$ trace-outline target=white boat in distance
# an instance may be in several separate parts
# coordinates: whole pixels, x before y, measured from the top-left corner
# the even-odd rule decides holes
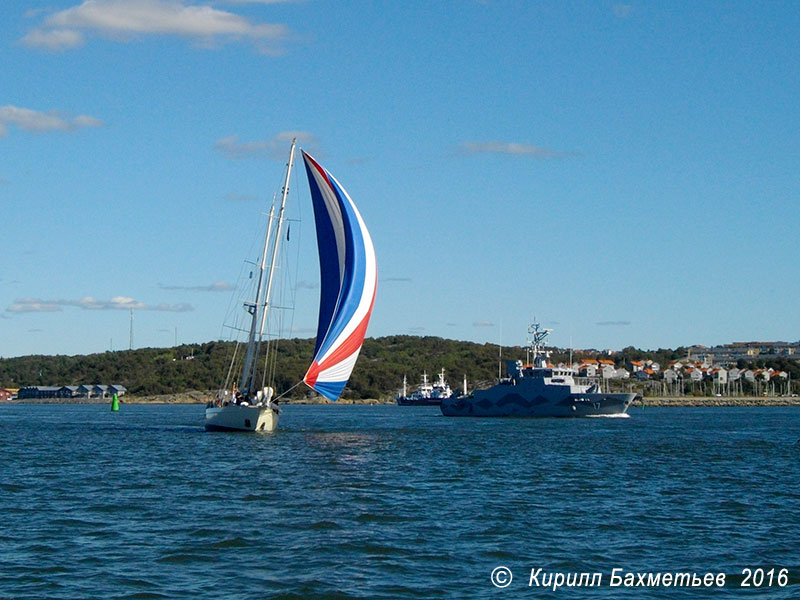
[[[551,330],[541,329],[538,323],[533,323],[528,330],[532,337],[529,343],[529,363],[524,365],[522,361],[507,361],[507,377],[501,379],[497,385],[484,390],[476,390],[470,395],[443,399],[440,408],[444,416],[499,417],[566,417],[627,416],[626,412],[636,396],[634,393],[602,393],[596,384],[587,385],[575,383],[573,369],[554,367],[547,364],[547,353],[544,349],[543,343]]]
[[[330,400],[337,400],[348,380],[360,351],[374,304],[377,282],[376,258],[371,238],[358,210],[346,191],[335,178],[309,155],[301,151],[304,159],[315,217],[321,284],[319,315],[314,355],[302,382]],[[248,341],[238,386],[228,389],[229,380],[205,409],[205,430],[271,431],[277,428],[280,411],[272,386],[266,385],[265,369],[259,374],[257,365],[264,336],[285,218],[285,210],[295,151],[295,140],[292,140],[277,217],[275,200],[270,209],[255,291],[255,298],[244,305],[250,316]]]
[[[427,373],[423,372],[423,381],[413,393],[407,395],[407,381],[405,375],[403,379],[403,388],[401,393],[396,398],[397,404],[403,406],[439,406],[444,398],[452,396],[453,392],[449,385],[444,378],[444,369],[442,369],[437,382],[431,384],[428,379]]]

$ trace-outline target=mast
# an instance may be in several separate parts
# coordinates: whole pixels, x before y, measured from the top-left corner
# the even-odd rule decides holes
[[[269,308],[273,282],[280,243],[282,239],[282,228],[285,221],[285,207],[289,189],[290,178],[293,165],[296,138],[293,138],[290,150],[289,160],[287,166],[286,176],[282,192],[281,204],[278,218],[277,231],[274,240],[271,263],[268,277],[267,288],[259,335],[256,356],[258,353],[265,329],[267,315]],[[252,381],[255,382],[255,375]]]
[[[573,353],[572,338],[570,335],[570,340],[569,361],[569,367],[572,368],[573,366]]]
[[[539,323],[535,321],[535,316],[534,318],[534,322],[529,325],[528,332],[530,338],[528,342],[528,354],[530,362],[534,368],[541,366],[537,364],[539,356],[543,356],[546,357],[548,353],[544,349],[544,341],[552,331],[552,329],[541,329]]]
[[[252,393],[255,380],[255,358],[258,354],[264,331],[269,304],[275,265],[281,236],[281,230],[284,219],[285,205],[288,193],[296,140],[293,138],[291,145],[282,195],[277,228],[273,242],[271,265],[267,283],[266,294],[262,302],[262,294],[264,290],[263,280],[268,256],[274,217],[274,204],[271,208],[261,260],[259,266],[259,274],[256,292],[256,297],[254,303],[244,303],[251,316],[251,324],[244,366],[239,387],[245,394]],[[256,332],[260,312],[261,317],[260,329],[257,336]]]
[[[265,236],[265,240],[261,260],[259,263],[259,272],[256,290],[256,297],[253,303],[245,302],[245,308],[251,316],[251,322],[243,369],[239,384],[239,390],[246,394],[250,392],[250,387],[251,377],[253,370],[255,346],[256,328],[261,300],[263,278],[266,262],[271,233],[274,210],[274,205],[270,211],[269,224]]]

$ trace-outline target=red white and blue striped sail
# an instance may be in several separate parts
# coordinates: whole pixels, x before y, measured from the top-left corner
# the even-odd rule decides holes
[[[321,284],[319,318],[314,359],[302,381],[322,395],[332,400],[338,399],[350,376],[361,348],[375,299],[377,282],[376,258],[371,238],[358,210],[346,191],[333,176],[310,156],[303,151],[314,211],[320,264]]]

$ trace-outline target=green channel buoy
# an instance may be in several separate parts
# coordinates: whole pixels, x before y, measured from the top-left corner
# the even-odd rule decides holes
[[[119,411],[119,401],[116,392],[113,396],[111,406],[111,410],[114,411]]]

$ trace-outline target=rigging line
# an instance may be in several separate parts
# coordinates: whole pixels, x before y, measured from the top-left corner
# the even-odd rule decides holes
[[[225,325],[224,327],[231,330],[242,333],[247,333],[250,331],[249,330],[233,325]],[[241,342],[238,340],[228,340],[231,341],[235,341],[237,344]]]
[[[261,389],[264,389],[269,381],[270,385],[272,384],[272,380],[267,378],[267,372],[269,371],[270,357],[270,352],[272,349],[272,340],[268,337],[264,353],[264,367],[261,372]]]
[[[223,332],[228,325],[225,324],[230,321],[239,322],[239,305],[249,297],[249,292],[252,287],[252,277],[245,277],[248,270],[252,275],[252,271],[248,266],[257,264],[253,261],[245,258],[241,263],[235,286],[230,296],[222,327]],[[256,253],[256,247],[260,244],[260,240],[263,239],[262,233],[266,225],[265,220],[267,213],[259,210],[258,222],[258,226],[254,228],[251,234],[251,240],[244,256],[251,256]],[[271,205],[275,203],[275,194],[273,196]],[[258,203],[262,202],[259,198]],[[241,240],[244,241],[243,235]],[[241,239],[237,236],[237,240]],[[232,315],[236,315],[231,319]]]
[[[300,386],[303,382],[301,380],[283,393],[276,397],[275,400],[280,400],[278,399],[282,398],[291,392],[296,388]]]
[[[283,309],[291,311],[289,318],[288,335],[293,330],[296,305],[298,278],[301,266],[300,258],[303,238],[303,211],[304,205],[301,198],[301,186],[297,185],[291,192],[293,196],[292,206],[297,216],[286,220],[296,224],[292,239],[294,243],[294,254],[293,261],[294,273],[292,273],[292,265],[289,259],[289,252],[285,253],[283,266],[284,280],[287,284],[282,289],[282,304],[286,299],[288,289],[289,304]],[[281,313],[281,327],[283,327],[283,317]]]
[[[285,177],[281,193],[281,199],[280,208],[274,228],[275,233],[270,256],[270,265],[264,293],[264,309],[261,315],[260,331],[255,348],[255,360],[257,361],[264,334],[270,302],[272,295],[272,291],[277,260],[279,256],[279,250],[282,236],[287,198],[291,188],[291,176],[296,145],[293,138],[286,169]],[[259,288],[255,303],[256,308],[260,301],[260,295],[262,291],[261,282],[266,265],[270,240],[268,232],[261,261],[259,280]],[[249,372],[252,347],[257,324],[257,308],[253,316],[252,327],[248,349],[248,357],[245,370]],[[256,374],[255,369],[252,374],[248,373],[247,376],[250,380],[248,386],[251,390],[256,381]],[[273,225],[273,218],[275,205],[274,203],[270,211],[269,224]]]
[[[233,369],[240,344],[237,340],[234,346],[233,354],[231,360],[227,375],[226,376],[224,384],[224,389],[227,390],[229,386],[231,379]]]
[[[276,383],[276,375],[278,360],[278,353],[279,339],[274,339],[276,340],[271,340],[272,352],[271,361],[269,365],[269,371],[268,378],[271,384],[275,387]]]
[[[288,287],[290,299],[290,305],[288,308],[291,312],[289,319],[289,333],[293,331],[294,325],[295,311],[297,304],[297,294],[300,263],[300,250],[302,238],[302,220],[298,219],[297,231],[297,240],[294,263],[295,270],[294,274],[287,273],[287,277],[291,278]]]
[[[296,291],[292,284],[289,266],[291,262],[286,251],[280,256],[281,263],[275,266],[279,274],[277,287],[278,297],[278,304],[271,304],[270,308],[277,311],[270,315],[277,320],[277,331],[272,332],[271,327],[267,330],[265,338],[266,350],[264,358],[264,367],[262,373],[261,387],[268,385],[277,388],[276,376],[280,343],[291,331],[296,301],[295,295]],[[301,232],[297,232],[293,238],[296,255],[294,263],[295,269],[299,271],[299,241]],[[289,331],[286,330],[286,311],[290,311],[291,315]],[[290,302],[286,302],[288,296],[290,297]]]
[[[270,385],[274,390],[276,386],[275,375],[277,358],[276,354],[277,350],[273,348],[273,345],[270,341],[269,348],[271,355],[265,358],[265,362],[264,371],[262,375],[262,380],[265,385]]]
[[[273,343],[272,338],[267,338],[266,343],[264,359],[264,365],[262,373],[261,386],[262,389],[268,384],[274,388],[274,378],[272,374],[274,371],[274,365],[276,358],[274,351],[272,349]]]
[[[278,359],[278,350],[282,341],[285,341],[291,333],[291,324],[287,330],[286,321],[286,312],[290,312],[290,324],[293,320],[295,299],[292,295],[291,275],[288,268],[282,271],[282,284],[280,289],[280,293],[282,304],[285,303],[287,295],[291,297],[289,305],[286,310],[282,310],[277,312],[278,330],[281,335],[277,336],[273,342],[273,357],[270,376],[271,380],[275,381]],[[288,264],[288,257],[284,257],[284,261]],[[299,244],[294,245],[299,249]],[[296,265],[300,261],[295,261]]]
[[[269,315],[269,324],[264,336],[265,349],[261,383],[262,388],[268,385],[276,388],[275,375],[277,364],[277,343],[281,335],[281,328],[279,323],[276,333],[272,331],[275,316],[274,312]],[[283,276],[280,276],[277,287],[277,291],[282,295],[283,285]],[[277,312],[279,322],[282,310]],[[270,304],[270,308],[276,308]]]
[[[274,315],[276,323],[277,334],[274,338],[269,340],[272,353],[272,357],[269,366],[269,373],[265,372],[265,376],[273,383],[275,380],[275,375],[277,370],[279,341],[284,334],[283,327],[283,315],[284,311],[280,310]],[[285,294],[286,282],[286,273],[281,267],[280,272],[278,291],[280,303],[283,304]],[[288,259],[286,252],[281,258],[284,264]]]
[[[270,324],[265,336],[265,342],[266,348],[264,356],[264,367],[262,373],[262,388],[267,385],[273,386],[273,389],[277,387],[276,379],[276,375],[278,360],[278,349],[283,333],[283,314],[284,310],[280,310],[276,313],[271,313]],[[281,276],[277,286],[279,295],[283,297],[285,287],[284,282],[285,276]],[[272,331],[276,316],[277,313],[277,331]]]

